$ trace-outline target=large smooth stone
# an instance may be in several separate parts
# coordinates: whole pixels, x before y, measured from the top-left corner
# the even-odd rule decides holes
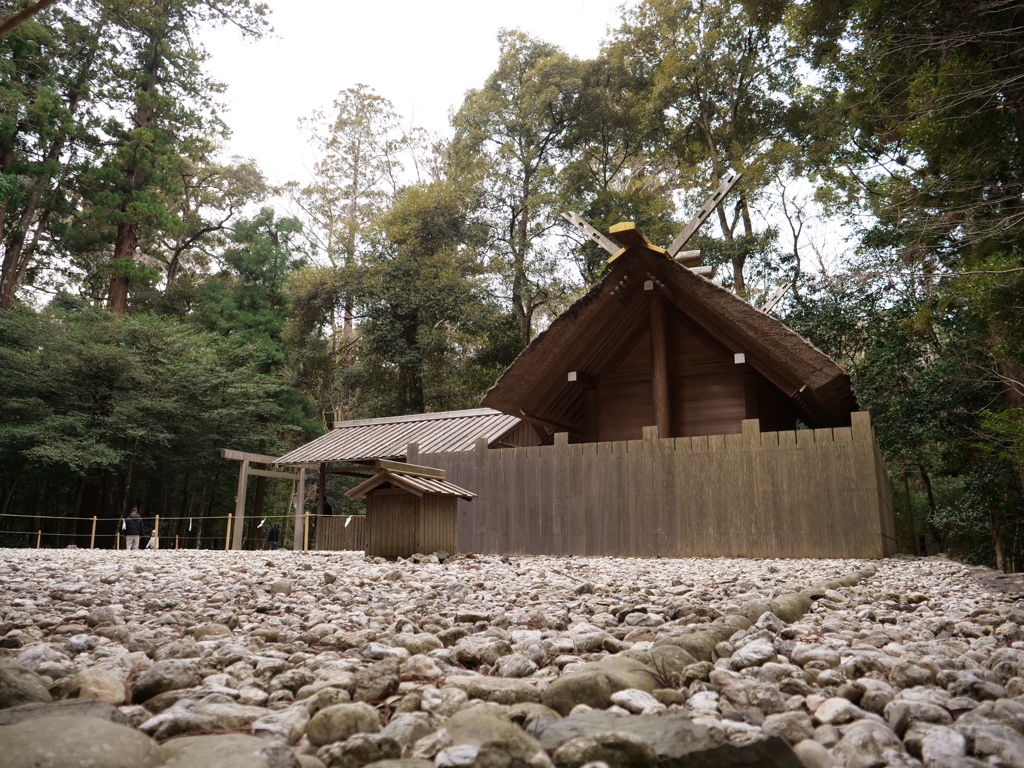
[[[319,746],[346,739],[357,733],[377,733],[380,729],[380,717],[376,710],[367,704],[361,702],[334,705],[317,712],[310,721],[305,734],[312,745]]]
[[[794,593],[777,596],[771,603],[771,610],[778,618],[787,623],[793,623],[803,617],[811,609],[812,601],[807,595],[800,593]]]
[[[94,718],[57,716],[38,718],[0,727],[0,750],[5,768],[155,768],[164,764],[164,754],[156,742],[135,729]]]
[[[541,746],[550,753],[571,739],[614,731],[633,735],[650,744],[657,753],[659,768],[720,768],[736,766],[758,766],[762,768],[801,768],[799,760],[787,742],[780,737],[775,736],[734,744],[726,741],[723,734],[691,721],[687,715],[676,714],[624,716],[601,711],[593,711],[565,718],[549,724],[539,734]]]
[[[125,704],[126,694],[124,683],[108,671],[97,667],[92,667],[60,680],[54,688],[55,692],[59,691],[58,696],[62,699],[69,698],[98,699],[115,706]]]
[[[472,681],[467,688],[467,695],[472,699],[479,699],[505,705],[511,705],[523,703],[540,703],[541,695],[537,688],[524,680],[505,678],[480,677]]]
[[[32,703],[45,703],[51,701],[51,697],[42,678],[24,665],[9,658],[0,658],[0,709]]]
[[[260,738],[239,734],[227,734],[184,737],[172,740],[162,747],[168,761],[161,768],[300,768],[300,763],[291,750],[281,744],[274,744]]]
[[[175,659],[166,659],[156,663],[139,677],[132,689],[132,698],[135,703],[142,703],[155,696],[165,692],[187,688],[197,685],[200,681],[197,672],[197,663],[191,660]]]
[[[573,738],[561,745],[551,757],[557,768],[580,768],[589,763],[600,761],[616,768],[653,768],[658,762],[658,756],[653,747],[642,739],[627,733],[611,731],[597,734]]]

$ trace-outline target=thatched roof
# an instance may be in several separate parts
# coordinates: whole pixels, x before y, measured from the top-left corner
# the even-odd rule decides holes
[[[631,314],[651,289],[664,297],[706,334],[732,353],[742,353],[748,363],[791,399],[804,420],[813,426],[849,426],[851,412],[859,409],[847,373],[818,348],[777,320],[736,295],[666,257],[660,249],[640,244],[628,245],[612,261],[612,270],[596,285],[558,317],[524,349],[483,398],[482,404],[508,414],[521,415],[540,399],[549,401],[566,380],[567,372],[586,368],[588,356],[607,343],[607,337],[625,332]],[[645,293],[645,282],[653,284]]]

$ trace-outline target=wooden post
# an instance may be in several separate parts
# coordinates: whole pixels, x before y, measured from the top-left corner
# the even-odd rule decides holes
[[[244,526],[244,521],[245,507],[249,462],[246,458],[241,464],[236,498],[235,519],[231,548],[237,550],[241,550],[242,546],[242,537]]]
[[[117,528],[115,534],[115,550],[120,550],[120,528]]]
[[[175,550],[178,550],[179,546],[179,535],[175,533]]]
[[[41,546],[41,529],[37,530],[37,534],[36,547],[38,550]]]
[[[154,546],[154,550],[159,550],[159,515],[155,515],[155,520],[153,532]]]
[[[298,479],[298,485],[297,489],[298,497],[297,501],[299,505],[300,512],[304,517],[305,524],[304,543],[303,551],[308,550],[309,527],[310,518],[305,508],[305,482],[306,478],[305,467],[299,468]]]
[[[319,538],[323,523],[323,513],[325,500],[326,463],[320,463],[317,486],[317,504],[316,509],[317,535],[317,539],[313,545],[319,550]]]
[[[661,437],[666,438],[671,437],[671,406],[669,388],[669,376],[667,354],[667,339],[664,301],[660,295],[651,295],[650,300],[650,323],[652,366],[652,396],[654,411],[654,420]]]
[[[760,430],[760,421],[756,418],[741,420],[741,433],[744,447],[748,449],[755,449],[759,448],[761,443]]]
[[[97,516],[92,516],[92,522],[90,540],[90,549],[94,549],[95,543],[95,538],[97,522]]]
[[[293,481],[294,522],[293,547],[294,551],[302,551],[302,539],[303,519],[301,515],[297,486],[297,481]]]
[[[308,551],[309,527],[309,520],[310,516],[308,512],[304,516],[304,532],[303,551]]]
[[[224,548],[227,552],[230,548],[231,537],[232,521],[232,514],[228,512],[227,519],[227,524],[225,538],[225,546]]]
[[[585,393],[585,424],[586,438],[588,442],[599,442],[599,408],[598,393],[596,389],[588,389]]]

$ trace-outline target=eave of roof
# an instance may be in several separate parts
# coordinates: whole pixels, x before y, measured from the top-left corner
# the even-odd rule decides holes
[[[384,484],[390,484],[408,491],[418,496],[427,494],[432,495],[454,496],[469,501],[478,495],[446,480],[403,473],[391,470],[383,470],[376,475],[346,492],[346,496],[353,498],[361,498],[380,486]]]
[[[421,453],[468,451],[472,449],[477,439],[485,438],[489,444],[499,439],[520,424],[520,418],[487,408],[356,420],[339,423],[328,433],[282,456],[277,463],[321,463],[366,461],[378,458],[406,458],[408,443],[417,443]]]

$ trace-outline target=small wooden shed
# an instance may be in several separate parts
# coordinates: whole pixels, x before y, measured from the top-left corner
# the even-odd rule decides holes
[[[387,558],[408,557],[416,553],[448,552],[454,555],[458,550],[458,499],[470,501],[477,495],[447,481],[444,470],[378,459],[376,463],[379,471],[372,477],[347,492],[349,498],[366,498],[366,555]]]

